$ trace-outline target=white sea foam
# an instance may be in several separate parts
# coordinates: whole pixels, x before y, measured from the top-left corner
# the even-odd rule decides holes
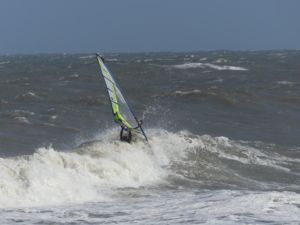
[[[80,56],[79,59],[88,59],[95,58],[95,55],[87,55],[83,56]]]
[[[296,83],[289,81],[284,80],[282,81],[277,81],[277,84],[282,85],[293,85]]]
[[[28,115],[32,116],[36,114],[35,113],[31,111],[26,110],[22,110],[16,109],[18,110],[14,110],[13,113],[15,115]]]
[[[188,95],[198,94],[202,93],[201,90],[195,89],[194,90],[188,91],[183,91],[179,90],[174,92],[175,95],[183,96]]]
[[[2,61],[1,60],[0,65],[9,64],[11,62],[9,61]]]
[[[300,210],[297,206],[300,202],[300,195],[292,192],[251,192],[229,191],[217,191],[214,193],[208,193],[206,197],[201,195],[205,199],[200,200],[195,208],[200,208],[198,216],[205,218],[206,222],[205,224],[257,224],[257,221],[272,221],[279,224],[295,224],[300,219],[299,214]]]
[[[31,99],[42,99],[42,97],[31,91],[28,92],[23,94],[20,94],[18,95],[14,98],[19,99],[28,99],[26,98]]]
[[[296,163],[300,163],[300,159],[295,159],[283,156],[276,153],[272,153],[254,148],[247,145],[241,144],[237,142],[232,141],[225,137],[219,137],[213,138],[210,136],[205,135],[200,138],[204,143],[208,151],[217,153],[219,157],[237,161],[240,163],[261,166],[265,166],[284,171],[289,172],[290,170],[287,165],[292,162]]]
[[[142,186],[152,185],[156,183],[163,182],[163,178],[167,175],[167,171],[163,167],[167,165],[173,157],[179,157],[184,153],[183,149],[190,145],[184,138],[178,138],[178,135],[160,131],[164,139],[163,143],[160,136],[151,138],[151,148],[143,142],[138,142],[134,144],[121,143],[115,139],[115,131],[99,135],[103,141],[93,143],[84,146],[77,151],[67,152],[59,152],[50,147],[38,149],[33,155],[27,157],[9,158],[0,158],[0,207],[13,207],[36,206],[103,201],[109,200],[112,190],[125,187],[136,188]]]
[[[105,61],[116,62],[119,60],[116,58],[105,58]]]
[[[52,120],[56,120],[58,116],[57,115],[53,115],[50,117]]]
[[[224,80],[221,78],[217,78],[219,79],[213,80],[213,82],[222,83]]]
[[[286,53],[271,53],[270,56],[274,56],[279,58],[284,59],[287,57]]]
[[[30,124],[30,122],[26,117],[18,116],[19,117],[14,117],[15,120],[21,123]]]
[[[224,58],[220,58],[215,61],[213,62],[218,63],[227,63],[228,61],[228,60]]]
[[[140,140],[133,144],[123,143],[117,140],[116,134],[117,130],[113,129],[98,135],[99,142],[86,143],[79,148],[68,152],[60,152],[50,147],[46,148],[39,148],[33,155],[13,158],[0,158],[0,208],[13,207],[21,207],[44,206],[76,203],[110,201],[119,188],[136,188],[166,183],[168,176],[176,172],[171,169],[174,163],[188,160],[188,153],[195,151],[203,152],[205,156],[208,152],[220,158],[224,158],[246,164],[262,165],[281,170],[288,171],[286,167],[293,159],[276,155],[267,154],[256,149],[241,145],[232,141],[225,137],[214,138],[207,135],[201,136],[194,135],[186,131],[174,133],[159,129],[148,130],[150,145]],[[219,167],[211,161],[208,166]]]
[[[73,74],[71,74],[70,77],[73,78],[78,78],[79,76],[79,74],[75,73]]]
[[[83,223],[100,224],[210,224],[230,225],[251,224],[299,224],[300,216],[300,195],[294,192],[258,191],[228,190],[205,190],[191,191],[185,190],[177,191],[163,190],[159,192],[153,192],[144,190],[144,196],[139,196],[138,190],[135,198],[120,198],[113,202],[109,202],[93,204],[70,205],[66,206],[41,208],[30,208],[18,210],[14,210],[10,209],[1,211],[0,224],[14,224],[18,222],[26,221],[26,224],[34,224],[41,221],[51,224],[71,224],[79,225]]]
[[[234,66],[222,65],[217,65],[209,63],[183,63],[185,64],[173,65],[174,68],[181,69],[201,68],[209,68],[221,71],[229,70],[236,71],[247,71],[248,69],[241,67]]]

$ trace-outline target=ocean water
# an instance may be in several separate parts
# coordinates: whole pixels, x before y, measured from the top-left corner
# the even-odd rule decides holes
[[[136,113],[144,122],[150,145],[140,140],[130,144],[118,141],[119,129],[113,122],[104,82],[94,56],[89,54],[52,54],[0,56],[0,224],[224,224],[300,224],[300,51],[251,51],[245,52],[214,51],[210,52],[119,54],[104,54],[107,63],[122,87],[125,95]]]

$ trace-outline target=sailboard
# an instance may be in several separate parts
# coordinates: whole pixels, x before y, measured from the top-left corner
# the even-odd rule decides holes
[[[125,99],[120,88],[113,75],[108,68],[104,62],[103,58],[100,55],[96,54],[96,57],[101,69],[101,72],[103,76],[106,86],[109,98],[111,104],[112,112],[114,117],[114,121],[122,127],[125,127],[130,130],[136,132],[140,132],[148,143],[148,139],[142,127],[140,122]]]

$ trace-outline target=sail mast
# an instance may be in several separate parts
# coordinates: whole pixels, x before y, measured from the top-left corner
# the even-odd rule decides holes
[[[129,105],[125,99],[120,87],[116,81],[116,80],[105,64],[103,58],[97,54],[96,53],[97,60],[100,66],[101,70],[106,86],[109,98],[110,101],[115,122],[122,126],[124,126],[132,130],[137,130],[138,128],[144,137],[145,137],[146,141],[148,141],[148,139],[142,127],[140,122]]]

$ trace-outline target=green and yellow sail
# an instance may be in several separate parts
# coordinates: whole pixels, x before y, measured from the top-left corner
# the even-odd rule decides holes
[[[112,74],[107,67],[104,62],[102,58],[98,55],[96,55],[98,63],[99,63],[101,70],[106,86],[111,104],[114,120],[117,123],[121,126],[126,127],[132,130],[140,131],[144,136],[146,140],[148,140],[141,126],[138,122],[138,120],[130,108],[125,99],[117,83]]]

